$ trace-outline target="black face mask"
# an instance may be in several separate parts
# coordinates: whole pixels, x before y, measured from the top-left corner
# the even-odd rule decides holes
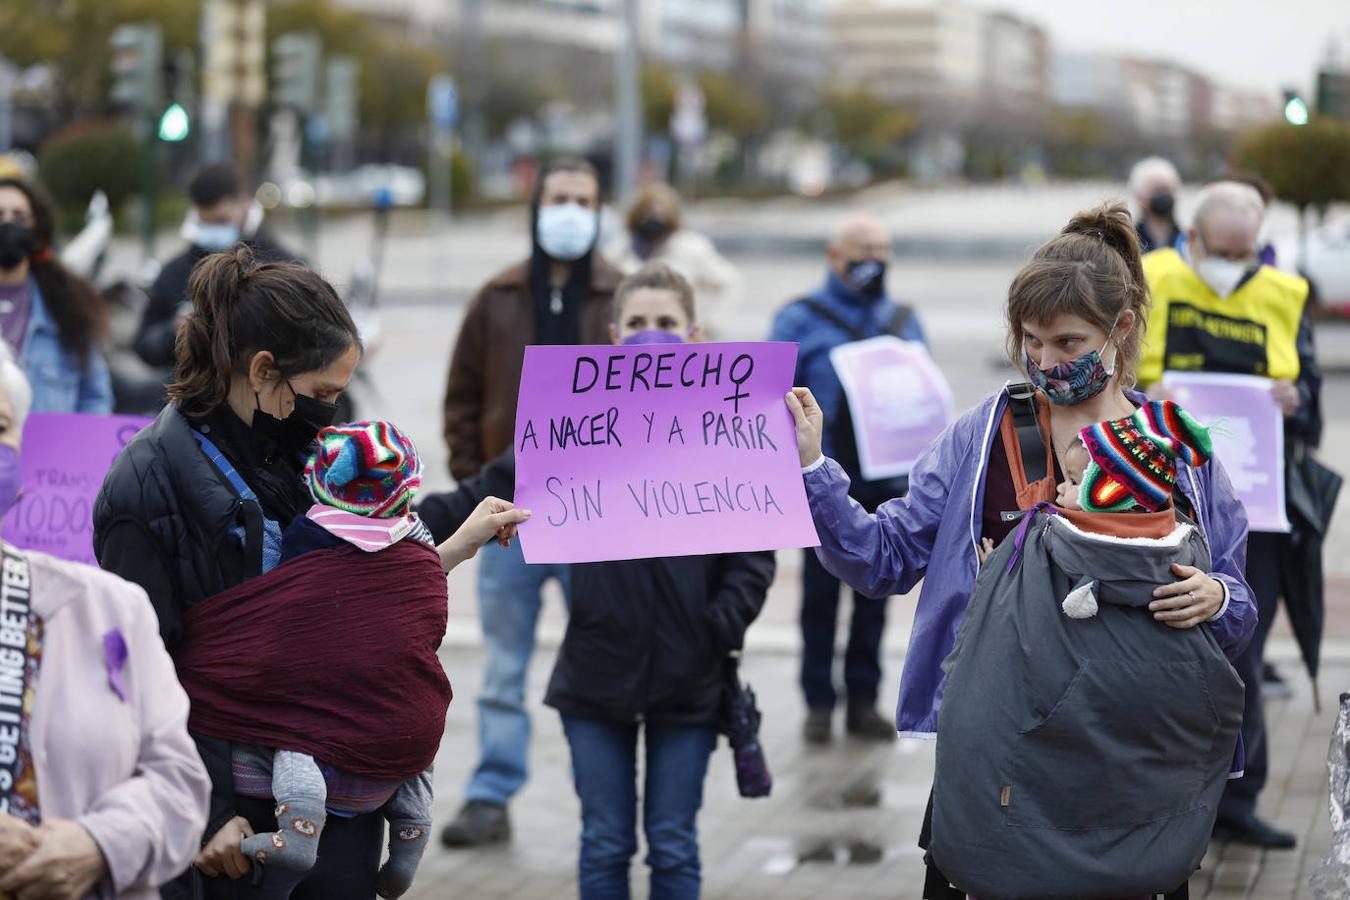
[[[30,229],[14,222],[0,223],[0,269],[14,269],[37,250],[37,238]]]
[[[1161,217],[1166,217],[1171,215],[1175,206],[1175,198],[1170,192],[1159,192],[1150,197],[1148,206],[1150,211],[1154,214]]]
[[[846,267],[844,281],[858,293],[866,298],[876,298],[882,296],[885,290],[885,277],[887,265],[885,261],[864,259],[849,263]]]
[[[332,424],[338,413],[337,404],[323,402],[309,396],[298,394],[287,380],[287,386],[292,392],[294,399],[293,412],[282,420],[261,409],[260,402],[254,413],[251,425],[257,431],[270,438],[277,444],[279,452],[286,455],[294,455],[304,450],[317,438],[319,431]]]
[[[637,237],[646,242],[653,243],[659,241],[669,235],[671,230],[668,222],[658,217],[649,216],[642,219],[635,226],[634,231]]]

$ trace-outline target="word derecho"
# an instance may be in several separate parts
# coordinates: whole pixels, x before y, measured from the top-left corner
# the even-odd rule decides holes
[[[593,390],[634,392],[698,387],[704,389],[729,383],[732,387],[732,394],[724,399],[733,403],[733,412],[739,412],[739,402],[749,395],[741,388],[754,372],[754,358],[748,353],[737,354],[728,364],[724,352],[698,349],[683,349],[659,352],[641,351],[631,354],[620,352],[609,354],[603,367],[594,357],[581,356],[576,359],[572,381],[572,394],[584,394]]]

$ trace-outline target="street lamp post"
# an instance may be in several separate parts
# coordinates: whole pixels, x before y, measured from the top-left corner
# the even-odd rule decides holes
[[[642,130],[642,108],[639,83],[639,43],[638,0],[624,0],[622,12],[623,16],[621,40],[616,57],[615,84],[615,157],[613,190],[615,202],[621,205],[626,204],[636,188],[641,156]]]

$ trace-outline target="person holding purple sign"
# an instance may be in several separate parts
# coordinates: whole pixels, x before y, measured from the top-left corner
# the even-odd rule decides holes
[[[141,588],[94,568],[3,543],[0,552],[0,786],[0,897],[159,897],[158,886],[186,866],[197,851],[205,820],[210,781],[187,731],[188,702],[158,632],[154,610]],[[8,515],[20,491],[20,440],[34,394],[6,344],[0,343],[0,515]]]
[[[637,850],[637,812],[640,797],[650,870],[650,897],[672,900],[696,900],[700,893],[701,869],[697,822],[709,760],[716,743],[727,688],[724,668],[764,604],[775,566],[772,550],[605,561],[573,564],[571,615],[544,701],[561,715],[582,815],[578,884],[580,900],[623,900],[630,896],[630,863]],[[666,264],[650,263],[623,281],[616,292],[612,336],[625,345],[676,345],[698,337],[692,285]],[[637,765],[640,732],[646,761]]]
[[[1013,532],[1023,512],[1054,501],[1066,467],[1061,455],[1084,427],[1133,414],[1146,398],[1132,389],[1149,302],[1134,226],[1123,203],[1078,214],[1059,235],[1039,248],[1013,281],[1006,306],[1008,349],[1030,382],[1003,387],[958,420],[928,448],[912,470],[908,495],[881,504],[873,514],[849,496],[850,480],[843,468],[822,451],[826,414],[809,388],[795,388],[785,399],[794,417],[808,500],[822,544],[817,552],[824,567],[865,595],[875,597],[906,593],[923,580],[901,686],[895,725],[902,735],[930,738],[937,732],[946,676],[943,667],[971,597],[984,537],[999,545]],[[1255,605],[1243,574],[1246,516],[1220,463],[1213,461],[1178,474],[1174,501],[1205,533],[1212,555],[1212,572],[1173,564],[1171,583],[1159,585],[1148,610],[1157,621],[1177,630],[1206,626],[1230,660],[1248,643],[1256,624]],[[929,860],[923,897],[934,900],[966,896]],[[931,838],[931,812],[919,837],[926,851]]]
[[[887,293],[885,275],[891,252],[891,238],[883,223],[871,215],[859,214],[840,222],[828,246],[826,282],[812,294],[788,304],[776,316],[769,340],[799,343],[795,384],[808,387],[828,414],[832,426],[823,436],[826,452],[842,466],[851,483],[850,494],[869,510],[907,491],[905,476],[875,481],[863,480],[856,437],[844,390],[829,353],[844,344],[888,334],[924,345],[924,333],[914,309],[896,302]],[[830,741],[833,711],[837,701],[834,672],[835,646],[840,597],[840,580],[824,568],[809,548],[803,558],[803,591],[800,618],[803,646],[800,680],[808,709],[803,735],[809,743],[822,744]],[[847,698],[847,733],[884,741],[895,740],[893,724],[875,709],[881,681],[881,647],[886,621],[886,597],[870,597],[855,591],[843,672]]]
[[[1142,264],[1159,311],[1149,322],[1139,379],[1152,396],[1166,396],[1163,380],[1167,372],[1202,372],[1264,378],[1283,415],[1284,466],[1287,472],[1319,446],[1322,429],[1321,376],[1315,353],[1309,282],[1262,262],[1261,231],[1266,209],[1259,190],[1247,182],[1219,181],[1202,189],[1183,253],[1166,247],[1148,254]],[[1260,618],[1251,644],[1236,665],[1248,688],[1243,728],[1247,754],[1246,776],[1230,784],[1221,804],[1215,837],[1255,846],[1287,849],[1295,846],[1295,836],[1257,817],[1256,806],[1269,769],[1262,697],[1263,679],[1282,685],[1277,674],[1263,665],[1263,650],[1282,595],[1288,603],[1309,602],[1314,592],[1320,606],[1320,574],[1310,580],[1307,573],[1321,572],[1320,538],[1306,526],[1297,535],[1254,530],[1247,540],[1246,577],[1255,592]],[[1289,520],[1299,520],[1291,507]]]

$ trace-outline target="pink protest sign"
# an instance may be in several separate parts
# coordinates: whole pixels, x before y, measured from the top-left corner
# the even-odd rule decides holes
[[[783,399],[792,384],[797,345],[780,343],[697,343],[624,346],[531,346],[526,350],[516,422],[516,505],[534,512],[519,532],[525,559],[531,563],[562,563],[792,548],[817,545],[818,539],[808,510],[792,419]]]
[[[16,505],[4,517],[3,538],[17,547],[36,550],[68,560],[96,565],[92,540],[92,507],[111,463],[133,436],[152,420],[143,417],[33,413],[25,422],[22,449],[23,493]]]
[[[1222,463],[1247,513],[1250,531],[1287,533],[1291,529],[1286,515],[1282,413],[1271,392],[1272,380],[1259,376],[1169,371],[1164,373],[1163,385],[1172,398],[1203,424],[1218,426],[1211,431],[1215,457]]]
[[[845,392],[852,420],[862,474],[870,481],[908,474],[924,449],[955,420],[950,388],[923,344],[890,336],[881,336],[834,347],[829,356]]]

